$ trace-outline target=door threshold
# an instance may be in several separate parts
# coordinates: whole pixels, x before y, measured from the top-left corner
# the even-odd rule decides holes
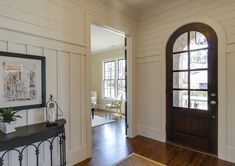
[[[174,145],[175,146],[186,149],[196,152],[207,155],[218,158],[218,156],[214,154],[209,153],[194,149],[181,145],[174,142],[168,141],[166,141],[166,144]]]

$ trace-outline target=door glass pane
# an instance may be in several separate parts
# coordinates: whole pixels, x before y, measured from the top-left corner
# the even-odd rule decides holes
[[[190,108],[194,109],[207,110],[208,110],[208,96],[207,92],[203,91],[191,91],[190,94]]]
[[[173,72],[173,88],[177,88],[186,89],[188,88],[188,72]]]
[[[207,70],[203,70],[201,71],[191,71],[190,74],[190,89],[208,89],[208,72]]]
[[[188,108],[188,91],[185,91],[173,90],[173,106],[175,107],[179,107]]]
[[[203,50],[190,52],[190,69],[196,69],[207,68],[208,66],[208,50],[206,49],[207,50]]]
[[[173,57],[173,70],[187,70],[188,68],[188,53],[182,53],[180,54],[174,54]]]
[[[202,33],[194,31],[191,31],[190,34],[190,50],[205,48],[209,47],[208,46],[208,43],[206,38]]]
[[[187,32],[183,34],[177,38],[174,44],[173,48],[173,52],[184,51],[184,50],[188,50],[188,33]]]

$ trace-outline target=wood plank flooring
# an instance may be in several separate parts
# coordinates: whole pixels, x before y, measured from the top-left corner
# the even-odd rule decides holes
[[[93,157],[76,165],[77,166],[110,166],[134,152],[141,155],[149,158],[153,160],[169,166],[230,166],[235,166],[235,164],[223,161],[211,156],[193,151],[173,145],[164,143],[147,138],[146,137],[138,136],[132,139],[126,138],[125,139],[124,121],[123,119],[119,121],[111,123],[101,126],[93,128]]]

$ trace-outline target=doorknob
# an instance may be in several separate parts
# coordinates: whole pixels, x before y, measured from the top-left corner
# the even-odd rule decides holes
[[[212,105],[215,105],[216,103],[217,102],[213,100],[209,103]]]
[[[211,96],[214,97],[216,96],[216,93],[212,92],[214,93],[211,93]]]

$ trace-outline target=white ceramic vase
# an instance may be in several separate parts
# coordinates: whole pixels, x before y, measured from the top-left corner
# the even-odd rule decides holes
[[[3,132],[7,134],[13,132],[17,131],[15,129],[15,122],[11,122],[9,123],[3,123],[2,130]]]

